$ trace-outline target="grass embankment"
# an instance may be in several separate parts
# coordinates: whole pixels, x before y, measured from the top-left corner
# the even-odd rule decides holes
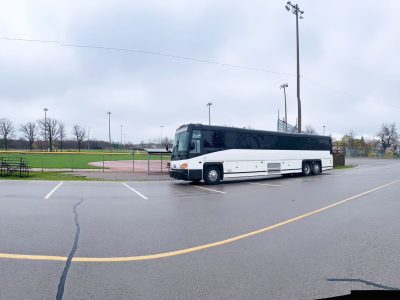
[[[73,173],[63,172],[56,172],[52,171],[54,172],[30,172],[28,177],[10,176],[8,176],[0,177],[1,180],[44,180],[65,181],[101,181],[101,179],[98,179],[88,178],[84,176],[74,175]]]
[[[17,152],[13,151],[11,152],[0,152],[0,158],[9,159],[19,159],[21,158],[27,162],[31,168],[76,169],[98,169],[102,167],[89,166],[88,163],[93,162],[128,160],[132,160],[132,153],[113,153],[91,152],[58,152],[54,153],[36,152]],[[134,154],[134,160],[147,160],[147,154],[142,153]],[[157,155],[153,155],[149,157],[152,160],[158,160],[162,158]],[[168,155],[163,155],[163,159],[167,160],[171,157]]]
[[[348,169],[356,167],[356,165],[346,165],[342,166],[335,166],[334,169]]]

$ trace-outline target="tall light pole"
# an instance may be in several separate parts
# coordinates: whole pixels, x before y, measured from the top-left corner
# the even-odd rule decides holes
[[[92,128],[88,127],[88,136],[87,145],[88,143],[87,147],[88,151],[90,148],[90,129]]]
[[[287,133],[287,109],[286,94],[286,90],[285,90],[288,86],[288,83],[284,83],[286,84],[282,84],[279,88],[284,90],[284,95],[285,107],[285,127]]]
[[[287,11],[292,11],[292,12],[296,17],[296,38],[297,60],[297,88],[298,110],[298,133],[301,133],[301,127],[302,123],[301,114],[301,109],[300,90],[300,73],[299,52],[299,35],[298,22],[298,18],[303,19],[303,17],[304,11],[301,11],[298,5],[298,4],[293,5],[289,0],[285,6],[285,7]]]
[[[123,129],[123,125],[120,125],[120,130],[121,128],[120,133],[120,147],[121,149],[119,150],[122,150],[123,144],[122,136],[124,135],[122,135]]]
[[[161,136],[160,141],[160,145],[162,145],[163,135],[163,131],[164,125],[160,125],[161,134],[160,138]]]
[[[210,113],[211,109],[212,102],[209,102],[209,104],[208,102],[206,106],[208,106],[209,112],[209,125],[211,125],[211,111]]]
[[[44,139],[45,151],[47,151],[47,114],[48,108],[44,107],[46,108],[43,109],[45,114],[44,129]]]
[[[111,118],[111,112],[107,112],[108,116],[109,126],[108,125],[109,129],[109,139],[110,147],[112,146],[111,143],[111,131],[110,127],[111,121],[110,122]]]

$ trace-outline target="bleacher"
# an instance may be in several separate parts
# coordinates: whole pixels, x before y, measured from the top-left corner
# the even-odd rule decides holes
[[[29,176],[29,166],[27,162],[21,158],[15,158],[11,159],[2,157],[0,159],[0,176],[15,176],[24,177]]]

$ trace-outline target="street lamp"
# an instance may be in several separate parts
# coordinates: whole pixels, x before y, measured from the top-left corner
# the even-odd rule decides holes
[[[286,133],[287,131],[287,109],[286,94],[286,90],[285,90],[288,86],[288,83],[284,83],[286,84],[282,84],[279,88],[284,90],[284,95],[285,107],[285,123]]]
[[[160,145],[162,145],[163,135],[163,128],[166,126],[160,125],[161,134],[160,139]]]
[[[211,125],[211,113],[210,113],[212,102],[210,102],[205,105],[208,106],[209,110],[209,125]]]
[[[47,114],[48,108],[44,107],[46,108],[43,109],[45,114],[44,129],[44,139],[45,151],[47,151],[47,142],[46,144],[47,140]]]
[[[111,133],[110,124],[111,116],[111,112],[107,112],[109,121],[108,124],[109,122],[109,138],[110,148],[111,146]]]
[[[304,11],[301,11],[298,5],[298,4],[293,5],[289,0],[285,6],[285,7],[287,11],[292,11],[292,12],[296,17],[296,38],[297,60],[297,88],[298,110],[298,133],[301,133],[301,126],[302,122],[301,115],[301,109],[300,90],[300,74],[299,53],[299,35],[298,22],[298,18],[303,19],[303,17]]]
[[[92,128],[88,127],[88,132],[87,143],[87,147],[89,151],[90,148],[90,129]]]
[[[123,125],[120,125],[120,130],[121,128],[120,133],[120,151],[122,151],[123,146],[123,142],[122,138],[123,134],[122,136],[123,129]]]

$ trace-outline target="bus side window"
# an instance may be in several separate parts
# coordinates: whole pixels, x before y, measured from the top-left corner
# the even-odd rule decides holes
[[[256,137],[256,135],[250,134],[246,134],[246,143],[247,149],[260,149],[260,143]]]
[[[203,132],[203,148],[205,153],[209,153],[221,150],[226,149],[224,135],[226,134],[222,131],[218,131],[206,130],[204,131]]]

